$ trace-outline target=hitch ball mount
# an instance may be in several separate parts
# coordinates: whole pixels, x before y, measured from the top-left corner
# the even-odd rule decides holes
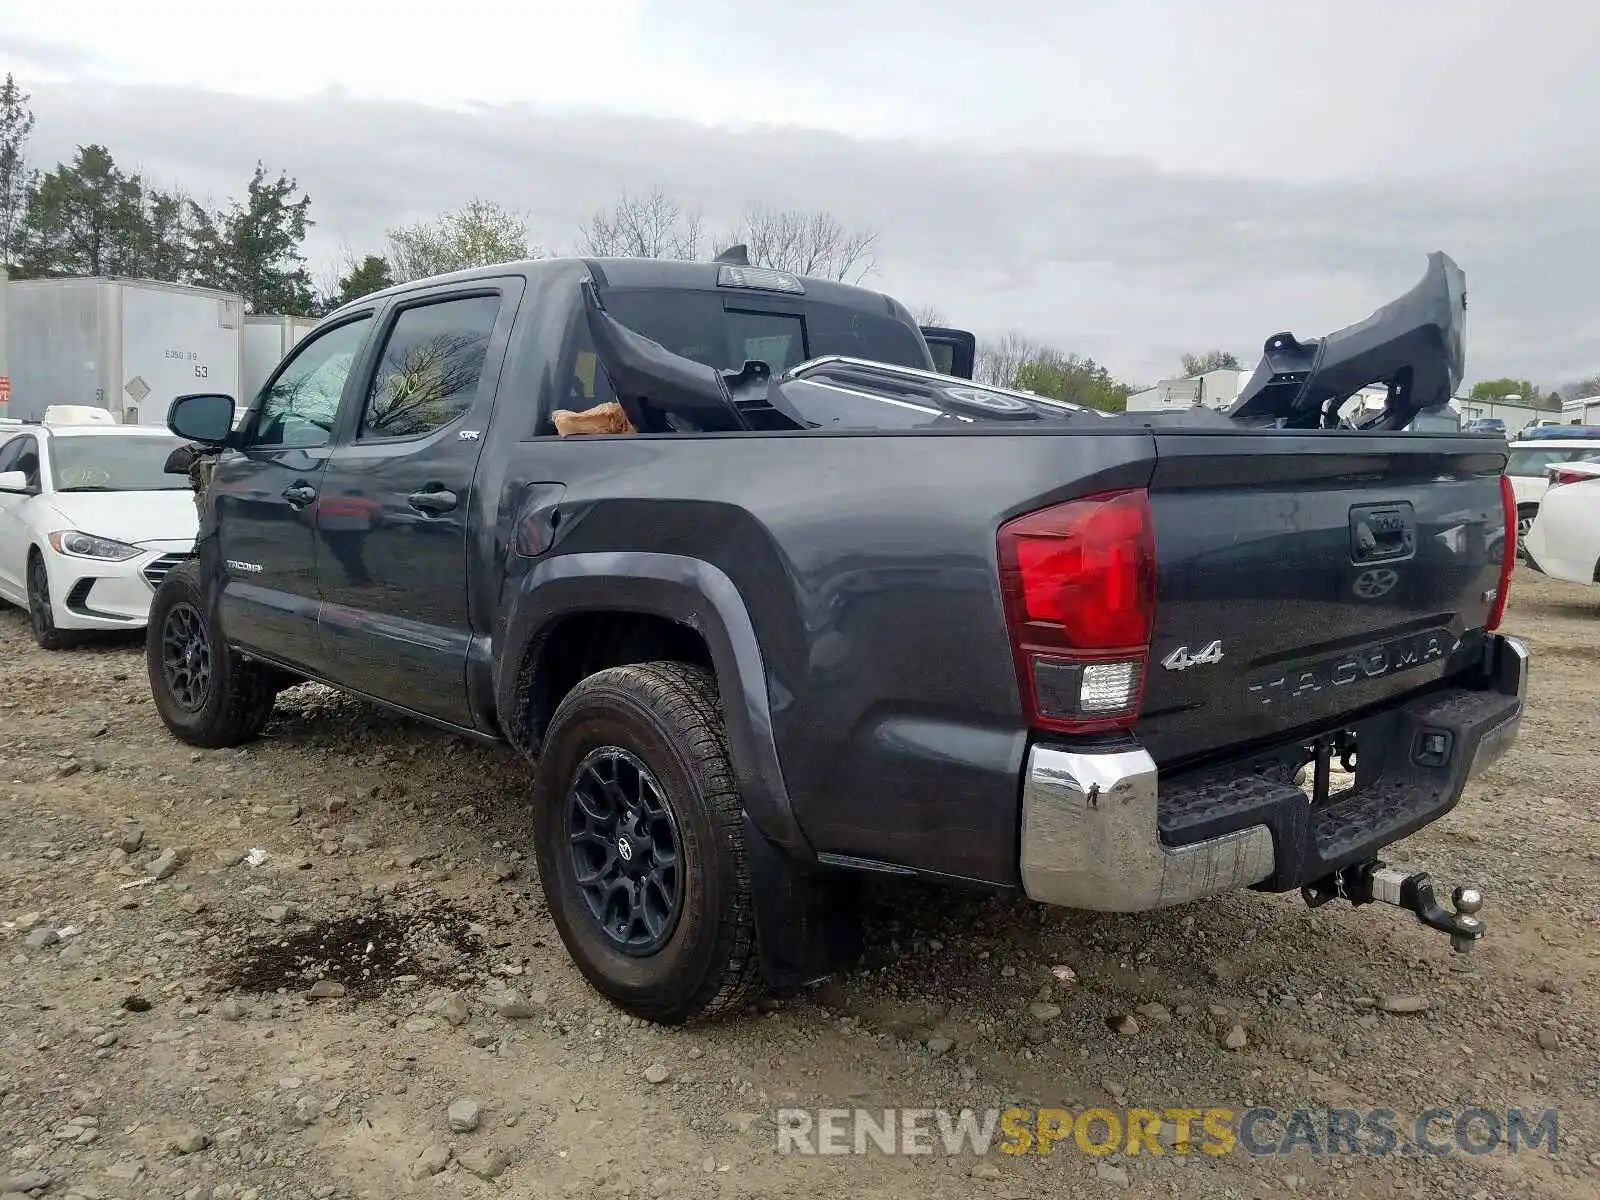
[[[1453,913],[1446,910],[1436,897],[1431,880],[1425,870],[1407,873],[1375,860],[1349,866],[1302,888],[1302,896],[1308,906],[1315,908],[1341,897],[1356,906],[1376,901],[1405,909],[1413,913],[1424,925],[1450,935],[1453,950],[1459,953],[1469,952],[1486,930],[1479,915],[1483,904],[1482,890],[1472,886],[1457,887],[1452,894]]]

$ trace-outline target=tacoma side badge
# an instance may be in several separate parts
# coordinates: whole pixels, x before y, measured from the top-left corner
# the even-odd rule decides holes
[[[1161,660],[1162,666],[1169,670],[1182,671],[1192,667],[1215,664],[1224,657],[1220,640],[1214,640],[1193,656],[1186,645],[1180,646]]]

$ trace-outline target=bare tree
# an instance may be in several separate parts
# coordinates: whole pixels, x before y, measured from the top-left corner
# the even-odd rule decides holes
[[[1240,361],[1232,352],[1221,350],[1212,350],[1201,354],[1184,354],[1181,360],[1182,370],[1185,377],[1191,378],[1221,369],[1243,369]]]
[[[831,214],[823,211],[779,210],[753,205],[745,211],[741,231],[729,240],[747,243],[751,265],[855,283],[876,267],[875,250],[879,235],[873,230],[848,228]]]
[[[699,257],[703,233],[702,219],[698,212],[686,213],[660,186],[643,196],[633,196],[625,191],[610,211],[598,211],[589,223],[580,227],[580,247],[583,254],[599,257],[634,257],[695,260]]]
[[[543,251],[529,245],[526,217],[493,202],[476,197],[460,209],[446,212],[434,221],[390,230],[387,236],[389,251],[387,257],[395,282],[404,282],[472,267],[490,265],[542,256]]]
[[[1051,352],[1049,348],[1015,331],[1009,331],[996,342],[982,344],[977,353],[974,374],[978,382],[1004,387],[1014,387],[1019,369],[1026,364],[1047,358]]]
[[[947,319],[943,311],[936,304],[928,303],[920,306],[912,310],[914,318],[919,325],[935,327],[944,326]]]

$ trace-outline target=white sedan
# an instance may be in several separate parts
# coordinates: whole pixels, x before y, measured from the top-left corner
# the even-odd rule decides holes
[[[164,473],[166,458],[182,442],[161,428],[135,426],[31,424],[0,429],[0,598],[27,609],[35,641],[48,650],[70,645],[77,631],[144,628],[156,586],[171,567],[193,552],[199,518],[187,476]]]
[[[1562,580],[1584,584],[1600,583],[1600,462],[1582,461],[1557,464],[1549,468],[1550,483],[1542,498],[1538,514],[1527,536],[1525,549],[1529,565],[1540,572]]]

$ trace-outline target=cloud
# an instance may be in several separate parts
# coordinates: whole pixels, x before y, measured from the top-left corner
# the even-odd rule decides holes
[[[1147,382],[1175,371],[1181,353],[1221,345],[1253,359],[1266,335],[1285,329],[1311,336],[1359,319],[1416,282],[1428,250],[1447,249],[1467,271],[1470,293],[1469,378],[1516,374],[1549,385],[1599,369],[1600,206],[1592,204],[1600,151],[1562,158],[1551,169],[1448,170],[1326,179],[1295,165],[1317,151],[1287,138],[1270,149],[1271,175],[1157,166],[1152,160],[1083,150],[993,150],[925,138],[864,137],[768,124],[729,128],[618,113],[507,103],[450,108],[352,97],[338,92],[278,99],[182,88],[75,81],[32,85],[38,121],[31,153],[43,165],[70,156],[75,144],[96,140],[164,186],[175,184],[216,203],[241,192],[257,159],[293,174],[313,198],[313,254],[326,263],[343,243],[358,251],[380,249],[383,230],[483,195],[528,211],[534,237],[560,251],[575,245],[578,224],[627,189],[661,185],[715,229],[727,228],[746,201],[830,210],[846,222],[880,229],[880,270],[867,281],[913,304],[937,303],[951,321],[991,336],[1011,328],[1097,358],[1125,377]]]

